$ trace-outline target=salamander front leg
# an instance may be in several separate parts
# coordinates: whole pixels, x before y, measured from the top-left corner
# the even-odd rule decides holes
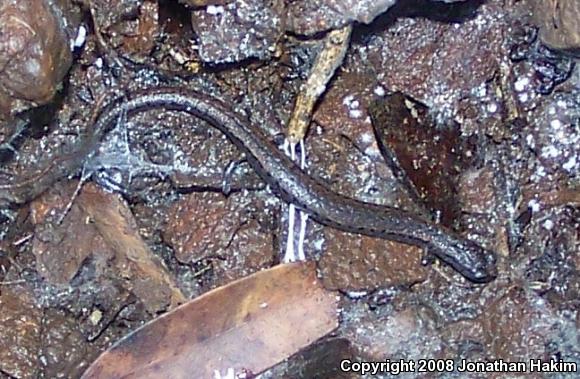
[[[436,259],[437,256],[432,247],[425,247],[423,250],[422,254],[421,263],[423,266],[429,266],[435,263]]]
[[[230,161],[226,167],[223,173],[222,178],[222,192],[226,197],[230,195],[232,191],[232,184],[233,176],[237,168],[241,163],[245,162],[245,158],[242,157],[237,160]]]

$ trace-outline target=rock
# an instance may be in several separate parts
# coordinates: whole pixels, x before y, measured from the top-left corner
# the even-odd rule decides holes
[[[287,29],[297,34],[312,35],[326,30],[338,28],[355,21],[367,24],[371,22],[378,16],[395,4],[396,0],[381,0],[377,1],[369,0],[300,0],[292,2],[288,5],[288,16]]]
[[[72,14],[69,14],[70,9],[59,4],[41,0],[26,0],[22,1],[4,1],[0,8],[0,118],[5,117],[34,106],[48,103],[53,97],[61,81],[72,63],[72,55],[69,45],[75,29]]]
[[[577,56],[580,56],[580,2],[577,0],[535,0],[533,15],[540,29],[540,38],[544,43],[552,48],[567,51]]]
[[[284,8],[283,2],[279,0],[272,1],[256,0],[239,0],[224,6],[217,6],[192,12],[192,26],[199,38],[200,46],[200,58],[207,63],[216,64],[237,62],[249,58],[267,59],[275,50],[275,46],[283,31],[282,13]]]

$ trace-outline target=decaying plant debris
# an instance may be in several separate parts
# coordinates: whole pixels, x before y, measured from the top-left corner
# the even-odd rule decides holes
[[[580,68],[577,63],[577,2],[570,0],[365,1],[343,0],[233,0],[229,1],[123,0],[0,0],[0,378],[78,378],[103,351],[127,334],[179,304],[278,264],[288,233],[287,207],[253,172],[243,156],[221,133],[199,120],[177,112],[154,110],[121,117],[93,150],[84,148],[93,135],[92,125],[100,110],[116,97],[161,85],[192,88],[222,99],[281,147],[296,99],[309,81],[329,30],[353,28],[344,58],[314,107],[305,141],[308,174],[338,193],[361,200],[398,207],[431,218],[498,253],[499,276],[488,285],[471,284],[445,265],[432,263],[414,246],[342,232],[308,221],[304,249],[316,266],[321,284],[339,298],[340,318],[337,330],[281,363],[279,357],[258,366],[262,377],[354,377],[338,371],[340,360],[465,359],[470,361],[552,359],[580,363],[578,336],[580,282],[579,267]],[[383,142],[396,159],[384,160],[375,138],[373,123],[381,123]]]

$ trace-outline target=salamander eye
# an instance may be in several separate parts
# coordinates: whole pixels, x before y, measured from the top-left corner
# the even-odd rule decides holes
[[[487,252],[486,257],[486,258],[488,265],[493,266],[495,266],[497,261],[495,254],[491,253],[492,252]]]
[[[488,251],[479,248],[480,250],[479,254],[481,257],[480,263],[476,266],[478,266],[474,272],[474,277],[475,281],[482,283],[486,283],[491,281],[497,277],[496,259],[494,254]]]
[[[483,248],[474,242],[470,241],[464,241],[459,247],[462,253],[457,256],[461,258],[457,263],[460,264],[458,271],[462,273],[469,280],[476,283],[486,283],[491,281],[497,277],[496,259],[494,253]]]

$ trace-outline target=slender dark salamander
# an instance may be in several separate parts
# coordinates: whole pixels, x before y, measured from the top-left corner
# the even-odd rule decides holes
[[[452,267],[472,282],[483,283],[493,280],[496,276],[495,255],[473,242],[463,238],[450,231],[410,213],[395,208],[362,202],[333,192],[306,174],[277,148],[258,128],[245,121],[229,109],[227,105],[218,99],[191,90],[175,88],[156,88],[129,94],[104,108],[97,117],[94,127],[94,135],[87,144],[94,144],[115,124],[124,111],[128,115],[155,108],[185,112],[204,120],[225,134],[228,139],[246,155],[247,160],[260,177],[264,180],[281,199],[296,206],[307,213],[317,222],[344,231],[406,243],[424,248]]]

